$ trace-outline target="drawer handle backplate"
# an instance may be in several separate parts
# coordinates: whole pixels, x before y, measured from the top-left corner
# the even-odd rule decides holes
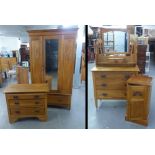
[[[136,91],[134,93],[133,91],[133,96],[142,96],[143,95],[142,92]]]
[[[14,99],[18,99],[18,96],[13,96]]]
[[[108,96],[108,94],[106,93],[101,94],[104,96]]]
[[[16,114],[20,114],[20,111],[15,111]]]
[[[34,98],[39,99],[39,95],[35,95]]]
[[[101,78],[106,78],[106,75],[101,75]]]
[[[104,87],[107,87],[107,84],[103,84],[100,86]]]

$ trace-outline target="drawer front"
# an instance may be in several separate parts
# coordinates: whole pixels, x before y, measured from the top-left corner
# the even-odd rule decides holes
[[[27,108],[23,107],[25,108],[11,108],[10,110],[10,114],[13,115],[19,116],[22,115],[44,115],[45,113],[45,109],[43,108]]]
[[[96,81],[96,89],[98,90],[103,89],[101,90],[105,89],[105,90],[109,89],[118,90],[116,89],[120,90],[119,89],[121,90],[123,90],[121,89],[126,90],[126,84],[127,86],[125,79],[124,81],[122,80],[100,80]]]
[[[22,107],[24,106],[25,107],[33,107],[31,106],[36,107],[44,107],[45,105],[45,101],[46,103],[45,99],[38,99],[30,100],[26,100],[22,99],[24,100],[8,100],[9,107],[10,105],[11,107],[14,106],[19,107],[17,106]]]
[[[96,72],[95,75],[95,79],[98,79],[96,80],[101,79],[115,79],[118,78],[116,79],[126,80],[133,74],[135,73],[132,72]]]
[[[46,95],[44,94],[39,94],[41,93],[37,94],[8,94],[6,95],[7,99],[19,100],[22,99],[39,99],[46,98]]]
[[[97,95],[97,98],[102,99],[125,99],[126,97],[126,91],[124,90],[98,90],[96,91]]]
[[[69,95],[61,95],[49,94],[47,98],[47,101],[49,105],[58,105],[69,104],[71,99],[71,96]]]
[[[146,87],[144,86],[136,86],[128,85],[128,98],[129,100],[140,99],[145,99],[145,95],[147,94],[146,89]]]

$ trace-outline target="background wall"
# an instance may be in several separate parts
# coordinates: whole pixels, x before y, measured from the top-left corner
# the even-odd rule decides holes
[[[0,36],[0,52],[3,51],[9,51],[7,52],[14,50],[19,50],[21,42],[17,37],[8,37]]]

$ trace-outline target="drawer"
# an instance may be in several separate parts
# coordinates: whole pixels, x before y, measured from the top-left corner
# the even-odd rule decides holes
[[[96,91],[97,95],[97,98],[102,99],[125,99],[126,97],[126,90],[98,90]]]
[[[61,105],[70,104],[71,98],[71,96],[69,95],[62,95],[52,94],[48,94],[47,99],[48,105]]]
[[[145,94],[147,94],[146,87],[144,86],[140,86],[128,85],[128,98],[129,100],[140,99],[144,99],[145,98]]]
[[[126,80],[132,75],[134,74],[131,72],[97,72],[93,75],[95,75],[95,79],[117,79],[115,78],[119,79]]]
[[[44,94],[39,94],[41,93],[37,94],[8,94],[6,95],[7,99],[17,99],[15,100],[22,99],[39,99],[46,98],[46,95]]]
[[[43,108],[28,108],[22,107],[24,108],[17,108],[15,107],[10,109],[10,114],[13,115],[18,115],[16,116],[20,115],[18,116],[23,115],[44,115],[45,113],[45,109]]]
[[[28,100],[22,99],[24,100],[8,100],[8,104],[11,106],[14,106],[19,107],[17,106],[22,107],[20,106],[28,107],[33,107],[31,106],[35,107],[33,106],[37,107],[35,106],[40,107],[44,107],[45,105],[46,100],[45,102],[46,99],[38,99],[40,100],[36,99],[32,100]]]
[[[100,80],[96,81],[96,87],[97,91],[99,89],[115,89],[113,90],[119,89],[117,90],[122,89],[124,89],[122,90],[126,89],[126,86],[127,84],[125,80],[124,81],[122,80]]]

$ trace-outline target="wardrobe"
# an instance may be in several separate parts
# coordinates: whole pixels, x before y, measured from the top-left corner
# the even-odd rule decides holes
[[[71,100],[72,90],[73,78],[75,62],[76,48],[76,44],[77,30],[79,30],[75,28],[73,29],[62,29],[40,30],[34,30],[28,31],[29,36],[30,40],[30,63],[31,79],[32,83],[48,83],[49,87],[51,86],[50,92],[47,95],[47,101],[48,105],[65,107],[70,109],[71,107]]]

